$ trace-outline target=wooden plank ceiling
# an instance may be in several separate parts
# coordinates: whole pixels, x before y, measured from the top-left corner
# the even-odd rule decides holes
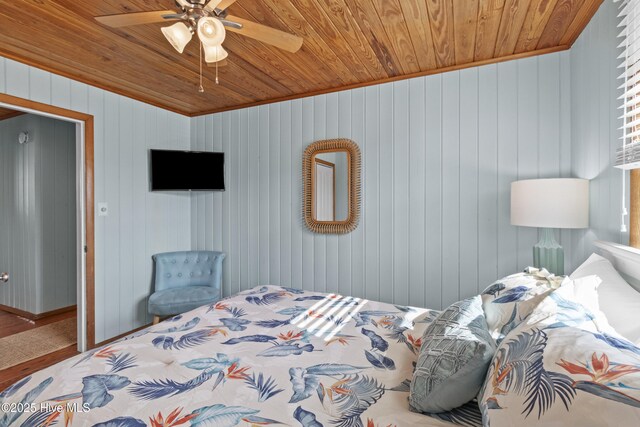
[[[231,14],[294,33],[304,38],[303,49],[294,55],[229,32],[224,45],[230,53],[228,65],[220,68],[220,85],[214,85],[214,69],[205,67],[205,94],[198,93],[198,44],[192,42],[181,56],[163,38],[159,27],[168,24],[152,24],[113,30],[99,24],[92,18],[99,15],[175,8],[172,0],[15,0],[5,2],[0,10],[0,54],[10,58],[190,116],[197,115],[370,84],[567,49],[571,46],[603,0],[239,0],[228,9]]]

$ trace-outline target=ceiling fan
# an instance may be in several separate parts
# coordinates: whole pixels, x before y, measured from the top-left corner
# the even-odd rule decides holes
[[[229,54],[222,45],[225,39],[227,30],[248,37],[293,53],[297,52],[302,46],[303,41],[301,37],[241,18],[229,15],[226,9],[238,0],[174,0],[178,10],[164,10],[100,16],[94,18],[100,23],[114,28],[162,22],[179,21],[174,24],[161,29],[168,41],[179,53],[183,53],[185,48],[196,34],[202,46],[205,61],[209,64],[222,65]]]

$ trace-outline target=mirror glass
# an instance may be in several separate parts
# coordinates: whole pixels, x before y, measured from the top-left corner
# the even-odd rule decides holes
[[[331,223],[338,222],[346,222],[349,218],[349,207],[350,187],[349,183],[350,171],[350,157],[347,151],[335,150],[337,151],[330,151],[318,152],[313,156],[312,163],[313,185],[312,184],[313,217],[314,221]]]

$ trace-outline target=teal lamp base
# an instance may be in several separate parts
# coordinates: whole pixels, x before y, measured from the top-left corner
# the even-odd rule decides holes
[[[544,268],[556,275],[564,275],[564,252],[562,247],[555,239],[553,230],[548,228],[543,228],[540,241],[533,247],[534,267],[539,268]]]

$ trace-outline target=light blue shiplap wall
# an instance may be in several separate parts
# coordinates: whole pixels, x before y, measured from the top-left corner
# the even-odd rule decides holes
[[[76,247],[75,154],[76,141],[74,124],[45,117],[28,114],[0,121],[0,270],[10,272],[10,282],[0,285],[0,304],[36,314],[76,305]],[[29,143],[22,145],[18,143],[18,134],[27,130],[31,138]]]
[[[150,193],[148,181],[148,148],[189,148],[190,142],[189,118],[176,114],[0,57],[0,92],[94,115],[95,119],[95,202],[108,202],[110,212],[108,217],[96,217],[96,341],[102,341],[150,322],[146,310],[146,300],[150,292],[152,268],[151,255],[158,252],[191,248],[190,211],[190,196],[183,194]]]
[[[617,87],[622,83],[616,78],[623,71],[617,67],[620,61],[616,59],[620,52],[617,47],[620,41],[617,37],[618,30],[617,5],[611,0],[606,0],[574,45],[571,50],[572,136],[572,172],[575,176],[591,179],[590,194],[591,205],[590,212],[590,229],[573,232],[573,244],[575,248],[571,262],[573,266],[577,266],[593,252],[592,241],[597,240],[605,240],[624,244],[628,244],[628,233],[621,233],[622,179],[622,172],[612,167],[616,148],[621,146],[621,123],[618,97],[623,93]]]
[[[227,192],[192,196],[192,243],[195,248],[221,250],[228,254],[224,270],[224,294],[268,283],[322,291],[337,292],[378,300],[438,308],[476,293],[498,277],[520,270],[532,262],[531,252],[538,231],[509,225],[509,193],[512,180],[527,178],[569,176],[571,164],[570,56],[565,52],[420,78],[196,118],[191,121],[192,148],[227,152]],[[315,235],[306,230],[301,216],[302,196],[301,161],[304,148],[313,141],[339,137],[351,138],[360,145],[363,155],[363,202],[361,223],[355,232],[344,236]],[[562,232],[562,241],[570,245],[569,232]]]
[[[474,293],[499,276],[521,269],[531,262],[531,247],[537,238],[536,231],[509,225],[509,185],[514,179],[579,175],[593,177],[592,169],[610,174],[593,185],[592,231],[559,233],[568,254],[568,268],[588,254],[590,239],[607,229],[611,241],[616,239],[619,181],[602,159],[614,149],[615,111],[611,107],[615,82],[603,73],[610,58],[613,12],[607,0],[570,53],[565,52],[378,86],[190,119],[33,68],[0,57],[0,91],[96,115],[96,201],[110,204],[110,216],[96,218],[97,341],[109,338],[147,322],[145,303],[150,287],[151,253],[193,247],[225,250],[225,294],[268,282],[324,291],[337,291],[373,299],[438,307]],[[301,216],[301,158],[304,147],[315,140],[346,136],[358,141],[363,151],[363,215],[359,229],[347,236],[321,236],[306,232]],[[148,193],[147,148],[189,148],[227,151],[227,193],[189,195]],[[590,140],[596,133],[610,146]]]

